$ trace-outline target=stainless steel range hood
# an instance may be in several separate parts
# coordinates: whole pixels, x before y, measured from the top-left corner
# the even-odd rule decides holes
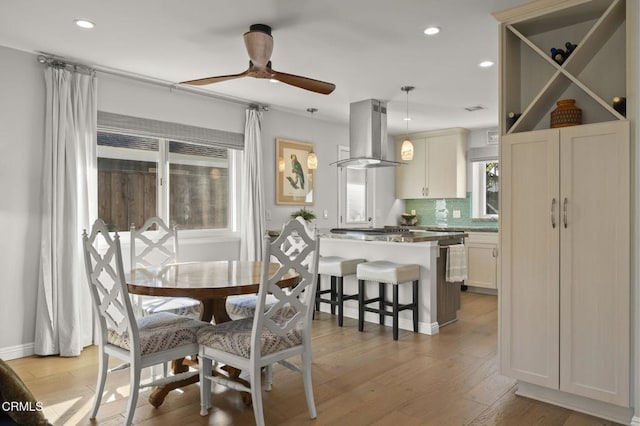
[[[385,167],[401,165],[406,163],[387,160],[387,147],[388,143],[386,103],[379,100],[369,99],[350,104],[350,158],[333,163],[339,167],[360,168],[366,168]]]

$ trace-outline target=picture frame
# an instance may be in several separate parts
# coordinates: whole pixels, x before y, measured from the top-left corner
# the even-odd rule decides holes
[[[491,131],[487,131],[487,142],[486,140],[487,145],[497,145],[499,142],[499,134],[498,130],[489,130]]]
[[[314,199],[315,170],[309,170],[307,164],[307,160],[310,153],[314,151],[314,144],[280,138],[276,138],[276,204],[283,205],[313,205]]]

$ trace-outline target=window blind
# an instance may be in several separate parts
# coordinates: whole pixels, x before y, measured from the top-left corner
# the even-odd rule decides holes
[[[136,136],[161,138],[210,146],[242,150],[244,147],[244,138],[243,134],[200,127],[171,122],[162,121],[124,115],[102,111],[98,111],[97,124],[98,130],[109,132],[125,132]]]
[[[469,148],[467,152],[467,156],[470,162],[481,161],[496,161],[499,155],[497,146],[490,147],[474,148]]]

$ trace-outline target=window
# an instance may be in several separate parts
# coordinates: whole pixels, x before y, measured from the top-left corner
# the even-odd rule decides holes
[[[230,173],[230,158],[235,150],[153,137],[135,136],[117,132],[98,130],[98,214],[113,231],[128,231],[132,223],[139,228],[149,216],[160,216],[169,224],[175,224],[181,229],[230,229],[233,207]]]
[[[229,227],[229,173],[228,150],[223,148],[205,147],[191,144],[172,141],[169,145],[169,217],[171,221],[176,223],[180,229],[225,229]]]
[[[345,168],[341,171],[346,174],[346,198],[345,196],[346,208],[345,223],[362,223],[366,222],[366,202],[367,180],[366,169],[355,169]]]
[[[339,208],[340,214],[339,225],[356,224],[362,224],[369,223],[369,216],[368,177],[366,169],[344,168],[338,168],[339,176]],[[339,147],[338,160],[349,158],[350,151],[348,147]]]
[[[477,161],[472,163],[473,171],[473,218],[497,218],[499,211],[499,164],[496,159],[491,161]]]

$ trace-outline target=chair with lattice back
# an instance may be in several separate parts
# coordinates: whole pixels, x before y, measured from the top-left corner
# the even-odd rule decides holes
[[[131,269],[142,267],[151,269],[158,268],[170,263],[175,263],[178,259],[178,233],[176,227],[168,227],[160,217],[149,217],[138,230],[133,223],[130,228],[131,262]],[[200,302],[194,299],[183,297],[168,297],[134,296],[136,312],[140,317],[160,312],[169,312],[194,318],[200,318]]]
[[[265,261],[262,266],[261,280],[254,317],[237,320],[201,328],[198,333],[201,389],[201,415],[206,416],[211,405],[211,381],[239,390],[251,392],[256,424],[264,425],[261,390],[261,367],[267,367],[265,386],[268,391],[271,387],[271,365],[278,363],[290,369],[302,373],[307,404],[311,418],[316,418],[316,413],[311,378],[311,318],[313,311],[317,281],[317,274],[319,241],[310,234],[304,224],[294,219],[287,223],[278,237],[272,241],[271,237],[265,236],[263,253]],[[232,366],[249,373],[250,387],[216,375],[210,375],[213,360]],[[299,282],[292,290],[281,289],[277,284],[284,274],[293,270],[300,276]],[[287,253],[291,245],[286,240],[292,235],[296,238],[298,250],[294,253]],[[280,264],[279,269],[270,278],[269,265],[270,258]],[[265,310],[266,297],[270,292],[278,302]],[[302,362],[300,369],[286,360],[299,354]]]
[[[85,229],[83,236],[83,245],[86,274],[99,329],[99,371],[94,403],[90,418],[94,420],[99,409],[106,380],[107,372],[130,368],[130,393],[126,416],[126,425],[131,424],[138,397],[139,388],[185,379],[198,373],[187,372],[142,384],[140,382],[141,369],[160,364],[197,353],[196,333],[198,329],[209,324],[190,318],[165,312],[155,313],[148,316],[136,319],[125,279],[120,242],[118,233],[112,238],[104,222],[98,219],[93,225],[90,235]],[[111,355],[126,362],[108,371],[108,362]]]

